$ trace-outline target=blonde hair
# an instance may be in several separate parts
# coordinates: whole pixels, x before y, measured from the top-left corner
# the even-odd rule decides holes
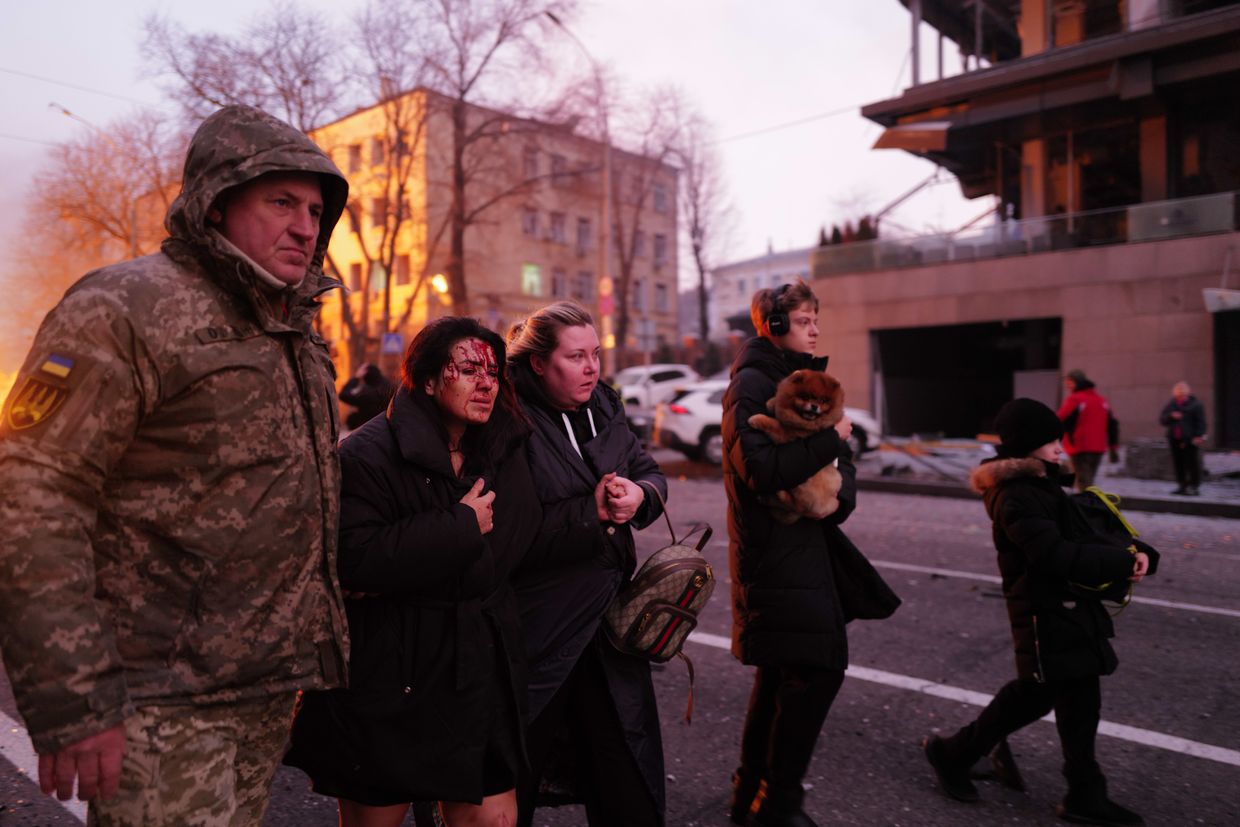
[[[541,308],[522,321],[512,325],[507,335],[509,363],[528,363],[530,356],[536,354],[543,357],[549,356],[557,348],[560,334],[565,327],[594,326],[592,315],[583,307],[574,301],[560,301]]]
[[[759,335],[763,335],[763,328],[770,316],[777,312],[789,313],[808,302],[812,303],[815,313],[819,308],[819,302],[809,285],[801,278],[790,284],[785,284],[777,288],[764,288],[755,292],[751,301],[751,319],[755,330]]]

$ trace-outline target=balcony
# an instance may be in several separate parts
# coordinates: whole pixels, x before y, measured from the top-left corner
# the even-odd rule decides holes
[[[812,254],[813,278],[844,274],[1036,254],[1043,252],[1096,246],[1136,243],[1240,230],[1240,192],[1233,191],[1189,198],[1137,204],[1124,207],[1068,213],[1014,221],[1001,221],[987,227],[952,233],[848,243],[817,248]]]

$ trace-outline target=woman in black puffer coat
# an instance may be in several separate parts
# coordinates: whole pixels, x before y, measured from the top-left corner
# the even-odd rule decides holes
[[[1138,581],[1155,570],[1158,552],[1135,538],[1129,547],[1097,534],[1063,488],[1073,480],[1060,474],[1062,424],[1052,409],[1032,399],[1016,399],[1004,406],[995,419],[1001,440],[996,456],[973,471],[970,484],[982,495],[990,518],[1016,654],[1017,679],[1006,684],[974,722],[946,738],[930,736],[923,748],[946,794],[960,801],[975,802],[979,794],[969,778],[970,767],[1008,735],[1054,710],[1069,789],[1059,809],[1060,818],[1076,823],[1108,825],[1143,825],[1141,816],[1109,800],[1105,778],[1095,758],[1094,743],[1100,716],[1100,676],[1111,674],[1119,663],[1108,640],[1115,635],[1111,618],[1095,593],[1106,584]]]
[[[516,816],[515,784],[524,762],[523,725],[525,702],[524,642],[510,577],[536,536],[541,514],[524,449],[528,430],[506,378],[502,339],[473,320],[449,317],[428,324],[411,343],[404,363],[402,384],[386,416],[372,419],[341,443],[342,495],[339,578],[346,591],[351,648],[349,689],[305,694],[295,722],[286,763],[305,769],[318,792],[340,798],[341,825],[400,825],[411,801],[439,800],[447,824],[510,825]]]
[[[661,736],[649,662],[617,651],[601,629],[602,614],[636,567],[632,528],[643,528],[660,517],[667,488],[665,477],[628,428],[620,398],[612,389],[599,383],[599,341],[589,314],[573,302],[560,302],[539,310],[509,334],[510,368],[524,409],[534,428],[529,443],[529,462],[543,510],[542,531],[519,570],[516,584],[529,665],[529,751],[531,771],[519,784],[520,825],[531,825],[536,804],[574,799],[584,801],[591,827],[656,827],[664,822],[664,778]]]
[[[845,441],[850,426],[846,418],[837,426],[785,444],[775,444],[767,434],[748,425],[750,416],[765,412],[779,382],[798,368],[825,370],[827,359],[812,357],[817,338],[817,299],[804,282],[758,291],[752,299],[752,315],[760,335],[748,341],[733,363],[731,383],[723,399],[724,478],[727,489],[733,609],[732,653],[745,664],[757,667],[743,734],[730,817],[734,823],[768,827],[814,827],[802,806],[802,782],[829,709],[844,679],[848,653],[845,623],[854,618],[883,618],[892,614],[900,602],[839,527],[856,506],[855,470]],[[838,509],[824,520],[804,517],[789,525],[776,520],[762,498],[793,488],[836,459],[843,479]],[[766,794],[756,800],[761,786]]]

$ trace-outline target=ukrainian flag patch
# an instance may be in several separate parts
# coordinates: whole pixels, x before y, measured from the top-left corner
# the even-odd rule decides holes
[[[51,354],[40,367],[41,371],[61,379],[66,379],[70,374],[74,366],[74,360],[68,357],[57,354]]]

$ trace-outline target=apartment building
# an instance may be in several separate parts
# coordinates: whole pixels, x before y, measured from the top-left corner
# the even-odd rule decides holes
[[[465,154],[467,226],[462,257],[470,314],[500,333],[539,307],[559,299],[577,299],[594,313],[609,356],[623,350],[625,364],[648,358],[677,339],[677,170],[669,165],[614,148],[575,132],[575,123],[551,124],[472,105],[466,107],[463,133],[472,137]],[[380,350],[396,351],[430,320],[452,312],[448,291],[454,129],[451,99],[421,88],[351,114],[312,133],[350,180],[353,218],[343,218],[329,245],[329,264],[351,291],[347,299],[356,326],[365,321],[360,357],[372,361]],[[348,369],[350,336],[339,297],[327,298],[321,328],[342,368]],[[628,287],[629,333],[623,349],[615,340],[619,309],[616,292],[622,282],[620,244],[632,250]],[[613,243],[605,246],[602,222],[604,197],[609,194]],[[605,187],[603,169],[610,168],[610,187]]]
[[[1212,445],[1240,448],[1240,276],[1237,191],[1240,181],[1240,2],[1217,0],[900,0],[910,10],[913,83],[900,96],[868,105],[861,112],[885,128],[875,148],[902,150],[932,160],[956,176],[966,197],[991,198],[995,217],[984,226],[937,236],[893,238],[813,251],[815,286],[824,297],[822,346],[854,399],[868,398],[891,434],[937,432],[965,436],[992,429],[994,411],[1015,393],[1058,402],[1063,372],[1084,369],[1113,403],[1126,437],[1160,435],[1156,417],[1174,382],[1187,379],[1208,409]],[[964,57],[963,72],[944,77],[942,51],[953,43]],[[936,52],[923,23],[938,33]],[[938,63],[932,80],[921,73]]]

